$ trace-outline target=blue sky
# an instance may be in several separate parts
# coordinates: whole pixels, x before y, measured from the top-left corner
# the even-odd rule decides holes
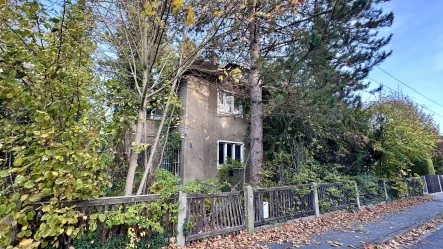
[[[369,78],[380,82],[386,86],[385,90],[389,91],[388,87],[396,90],[400,88],[403,93],[409,96],[416,102],[437,113],[433,117],[440,126],[440,132],[443,133],[443,17],[442,13],[443,7],[443,0],[394,0],[390,2],[382,4],[383,9],[387,11],[393,11],[395,16],[394,24],[388,29],[382,31],[382,33],[393,33],[393,39],[386,49],[393,50],[393,54],[378,66],[424,95],[438,103],[434,103],[403,85],[377,68],[370,73]],[[371,88],[375,88],[379,84],[375,83],[371,83]]]

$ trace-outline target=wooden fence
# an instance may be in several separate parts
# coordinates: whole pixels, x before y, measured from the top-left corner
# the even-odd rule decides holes
[[[254,221],[256,226],[292,219],[306,216],[313,215],[315,211],[313,202],[314,198],[314,191],[312,183],[307,185],[287,186],[282,187],[264,188],[256,189],[254,192],[254,204],[255,214]]]
[[[70,207],[74,207],[74,210],[78,211],[84,216],[90,217],[92,215],[97,214],[105,214],[105,216],[110,212],[119,210],[126,211],[130,207],[137,204],[146,203],[151,203],[157,201],[161,196],[156,194],[151,194],[151,195],[108,197],[100,198],[88,201],[81,201],[61,202],[59,203],[60,207],[68,206]],[[105,223],[97,219],[97,228],[95,232],[100,233],[100,241],[106,241],[118,235],[127,235],[129,226],[125,225],[120,225],[111,227],[107,227]],[[175,231],[175,223],[171,222],[177,214],[170,214],[167,210],[164,216],[160,219],[160,223],[159,225],[163,227],[166,234],[174,235]],[[36,213],[36,218],[33,222],[36,224],[40,223],[40,220],[43,214],[42,207],[48,203],[40,203],[34,206]],[[138,214],[144,219],[152,219],[153,213],[149,210],[147,208],[140,210]],[[145,239],[150,239],[156,232],[151,229],[143,230],[144,236],[141,236]],[[85,232],[89,231],[87,221],[80,219],[80,220],[77,226],[80,227],[84,226]],[[70,238],[60,238],[65,245],[70,243]],[[168,202],[173,203],[177,201],[176,198],[171,198]],[[136,228],[136,232],[143,232],[140,230]]]
[[[187,242],[217,235],[230,233],[246,229],[242,195],[240,192],[225,192],[227,193],[222,193],[202,195],[189,195],[187,199],[187,224],[184,225],[188,230]]]
[[[160,222],[166,233],[177,236],[178,245],[182,245],[199,239],[238,232],[246,229],[252,233],[255,227],[259,227],[267,224],[276,223],[291,219],[312,215],[319,216],[321,212],[359,206],[360,202],[364,205],[372,201],[371,196],[358,195],[359,190],[357,185],[338,183],[326,183],[318,185],[313,183],[301,185],[253,189],[249,187],[245,187],[245,192],[234,192],[211,194],[190,194],[180,193],[178,197],[171,198],[169,202],[179,204],[178,214],[165,213]],[[87,216],[95,214],[108,214],[112,211],[120,209],[124,211],[138,203],[149,203],[157,201],[160,197],[159,195],[143,195],[141,196],[117,197],[101,198],[89,201],[61,202],[59,206],[74,206],[76,210]],[[109,227],[102,223],[98,223],[98,231],[103,242],[116,235],[126,235],[129,227],[124,225]],[[392,184],[388,182],[379,182],[375,187],[377,196],[375,200],[386,201],[390,200],[390,196],[394,194]],[[415,178],[407,181],[409,196],[423,195],[421,179]],[[426,176],[425,179],[431,192],[436,189],[440,190],[439,177]],[[146,209],[139,212],[143,219],[152,219],[152,212]],[[41,210],[45,203],[35,207],[37,214],[37,223],[42,214]],[[144,237],[148,239],[156,233],[153,231],[143,231]],[[323,203],[329,203],[328,208],[322,208]]]

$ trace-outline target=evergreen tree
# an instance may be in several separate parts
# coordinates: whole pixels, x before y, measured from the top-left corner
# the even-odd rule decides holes
[[[333,164],[342,171],[354,174],[369,170],[366,166],[374,160],[369,150],[371,141],[367,138],[369,116],[364,111],[358,91],[366,90],[369,85],[364,83],[365,78],[373,67],[386,59],[392,53],[383,51],[383,47],[390,42],[391,36],[381,38],[377,30],[392,25],[393,14],[383,12],[377,5],[380,1],[339,1],[317,0],[301,6],[299,11],[300,19],[310,19],[297,34],[298,38],[286,51],[288,56],[269,59],[265,67],[265,81],[269,90],[270,100],[265,113],[265,146],[268,158],[272,159],[273,152],[278,149],[291,154],[291,143],[310,152],[306,154],[311,156],[320,163]],[[298,159],[299,165],[304,160]],[[277,134],[288,134],[281,137]],[[281,144],[278,148],[272,145]],[[291,166],[296,169],[296,163]]]

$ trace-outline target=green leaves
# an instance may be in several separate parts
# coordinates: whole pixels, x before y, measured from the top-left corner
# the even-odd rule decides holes
[[[6,177],[10,175],[10,174],[9,170],[3,170],[1,171],[0,172],[0,177]]]
[[[60,177],[55,180],[55,184],[59,185],[64,183],[65,181],[66,183],[67,178],[65,177]]]
[[[100,222],[104,222],[106,217],[104,214],[100,214],[99,213],[98,218],[100,221]]]
[[[25,176],[21,175],[19,176],[17,176],[15,180],[15,184],[18,185],[20,185],[25,182],[27,178]]]
[[[381,156],[382,164],[377,167],[378,173],[389,177],[398,177],[398,175],[406,170],[414,169],[419,174],[422,169],[412,166],[418,162],[427,160],[432,154],[438,139],[432,118],[427,117],[413,101],[405,97],[392,96],[388,96],[373,105],[370,110],[373,116],[374,124],[374,135],[380,142],[374,146],[375,150]],[[432,167],[427,170],[432,172]]]
[[[91,56],[96,48],[91,38],[92,21],[90,13],[83,6],[67,2],[65,16],[46,13],[38,1],[29,2],[20,0],[13,5],[5,5],[0,8],[0,14],[5,22],[0,23],[0,46],[4,50],[0,55],[0,140],[1,151],[8,157],[0,163],[6,167],[0,169],[0,183],[4,184],[13,181],[0,192],[0,211],[3,217],[11,217],[16,221],[23,225],[20,234],[24,242],[30,240],[41,245],[57,243],[56,237],[65,232],[77,237],[78,232],[72,226],[77,223],[78,213],[66,208],[58,208],[54,201],[44,206],[42,221],[40,227],[27,227],[28,220],[34,220],[36,203],[42,201],[92,199],[102,194],[103,186],[109,185],[104,170],[111,157],[102,151],[106,142],[101,131],[104,113],[102,101],[97,93],[100,86],[100,79],[93,73]],[[2,226],[0,230],[0,237],[7,237],[8,227]],[[52,28],[56,29],[63,24],[64,32],[51,32]],[[1,248],[8,246],[9,241],[0,239]],[[13,32],[5,27],[5,23],[15,28]],[[23,38],[32,36],[34,39]],[[38,15],[39,22],[35,22]]]
[[[33,187],[34,185],[34,181],[29,181],[25,183],[23,187],[27,189],[29,189]]]

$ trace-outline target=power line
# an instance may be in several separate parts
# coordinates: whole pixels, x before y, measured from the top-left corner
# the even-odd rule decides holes
[[[394,76],[383,69],[377,66],[376,66],[377,68],[394,79],[402,84],[411,90],[415,92],[423,97],[436,104],[440,106],[441,107],[443,107],[443,105],[431,99],[418,91],[411,87],[407,84],[395,77]]]
[[[380,84],[380,85],[389,89],[394,92],[398,92],[399,91],[395,90],[392,88],[383,84],[382,83],[368,77],[368,79],[376,83]],[[443,118],[443,115],[440,114],[428,108],[422,104],[420,106],[425,109],[433,113],[434,114]]]

